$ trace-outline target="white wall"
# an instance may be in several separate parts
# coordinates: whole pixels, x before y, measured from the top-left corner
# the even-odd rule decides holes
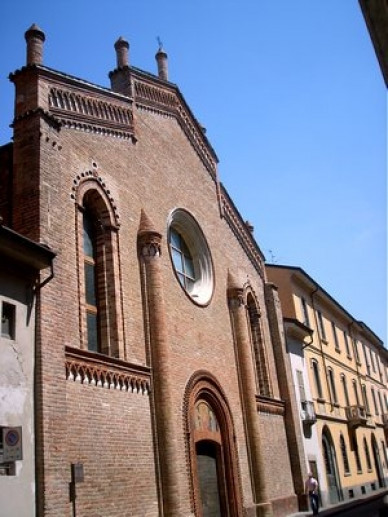
[[[317,424],[307,427],[303,426],[302,419],[300,421],[306,459],[306,467],[309,472],[309,461],[316,461],[318,472],[318,480],[323,507],[328,504],[327,485],[322,455],[320,454],[321,448],[320,439],[317,432]],[[301,403],[299,385],[296,371],[299,370],[303,372],[304,385],[306,400],[312,401],[313,399],[308,374],[308,369],[310,366],[305,359],[303,353],[301,344],[288,336],[287,340],[292,372],[293,380],[298,407],[301,409]]]
[[[22,426],[23,449],[23,459],[14,463],[15,475],[0,476],[0,517],[30,517],[35,515],[35,475],[34,452],[34,395],[33,391],[34,355],[34,311],[31,305],[31,290],[28,294],[27,281],[0,272],[0,312],[4,301],[16,306],[16,324],[14,340],[3,337],[0,331],[0,426],[12,427],[17,426]],[[4,472],[1,463],[2,457],[0,457],[0,472]]]

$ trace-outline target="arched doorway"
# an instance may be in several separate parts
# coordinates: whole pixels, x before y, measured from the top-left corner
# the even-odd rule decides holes
[[[237,452],[233,438],[233,424],[229,408],[224,395],[216,380],[210,374],[198,373],[192,377],[186,390],[186,425],[188,433],[188,458],[190,467],[193,511],[196,517],[242,517],[242,512],[237,457]]]
[[[338,471],[335,448],[329,431],[326,427],[323,432],[322,437],[322,444],[323,456],[326,472],[329,500],[330,504],[334,504],[342,500],[343,498],[342,492],[339,480]]]
[[[373,433],[371,443],[372,441],[372,448],[374,461],[375,469],[379,486],[379,488],[381,488],[385,486],[384,478],[381,461],[377,442],[375,437]]]

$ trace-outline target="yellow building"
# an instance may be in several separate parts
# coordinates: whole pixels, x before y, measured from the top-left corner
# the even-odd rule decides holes
[[[288,352],[290,357],[297,400],[300,405],[301,424],[307,467],[318,476],[322,506],[359,497],[388,486],[388,460],[387,449],[388,427],[388,352],[381,341],[363,322],[356,320],[301,268],[276,265],[267,265],[268,278],[278,287],[282,307]]]

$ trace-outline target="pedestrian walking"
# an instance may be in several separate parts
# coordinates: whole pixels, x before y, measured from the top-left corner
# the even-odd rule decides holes
[[[318,515],[319,510],[318,489],[318,481],[314,478],[312,473],[310,472],[307,479],[305,483],[305,493],[309,495],[310,505],[313,512],[313,515]]]

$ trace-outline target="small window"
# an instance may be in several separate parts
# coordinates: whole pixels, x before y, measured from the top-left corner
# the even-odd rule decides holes
[[[348,335],[346,331],[343,331],[345,345],[346,349],[347,357],[350,358],[351,358],[351,353],[349,344],[349,340]]]
[[[374,405],[375,413],[376,416],[380,415],[379,414],[379,408],[378,408],[376,396],[375,391],[372,387],[371,389],[372,397]]]
[[[303,323],[308,327],[310,327],[310,323],[308,311],[308,307],[305,298],[302,297],[301,300],[301,304],[303,319]]]
[[[337,393],[335,384],[334,371],[330,368],[328,368],[327,372],[328,376],[330,389],[332,400],[333,403],[337,404],[338,402]]]
[[[322,387],[320,377],[319,368],[318,364],[314,359],[312,362],[313,373],[317,395],[317,397],[322,399],[323,397]]]
[[[345,403],[346,407],[350,406],[348,390],[347,385],[346,378],[344,374],[341,374],[341,381],[343,388]]]
[[[353,390],[354,392],[356,405],[359,406],[360,404],[359,400],[359,396],[357,387],[357,383],[355,379],[354,378],[352,382],[353,386]]]
[[[368,445],[365,436],[363,440],[365,456],[367,465],[368,472],[372,470],[372,466],[370,454]]]
[[[298,382],[300,398],[301,403],[305,402],[306,401],[305,386],[304,387],[303,371],[301,370],[296,370],[297,382]]]
[[[318,322],[319,332],[321,339],[326,341],[327,340],[326,335],[323,318],[321,311],[317,310],[317,314]]]
[[[374,353],[371,349],[370,351],[371,361],[373,371],[376,372],[376,367],[374,357]]]
[[[2,306],[1,334],[1,337],[13,340],[15,339],[16,309],[15,305],[3,301]]]
[[[381,443],[381,445],[383,453],[383,457],[385,461],[385,465],[387,469],[388,467],[388,456],[387,451],[384,440],[382,440]]]
[[[347,450],[345,441],[343,436],[341,433],[340,438],[340,448],[342,456],[343,461],[344,471],[345,474],[349,474],[350,473],[350,469],[349,464]]]
[[[354,340],[354,347],[356,360],[358,364],[361,364],[359,353],[358,346],[358,341],[356,340]]]
[[[379,391],[377,392],[380,406],[381,412],[382,415],[384,412],[384,408],[382,399],[381,394]]]
[[[356,464],[358,474],[362,472],[362,467],[359,453],[358,444],[355,438],[354,443],[354,452]]]
[[[366,385],[362,385],[362,392],[364,404],[367,414],[368,415],[370,415],[370,409],[369,402],[367,394],[367,390]]]
[[[364,353],[365,360],[367,372],[368,375],[370,375],[370,364],[368,356],[367,349],[364,342],[362,345]]]
[[[340,351],[339,341],[338,339],[337,330],[334,322],[331,322],[333,337],[336,351]]]

